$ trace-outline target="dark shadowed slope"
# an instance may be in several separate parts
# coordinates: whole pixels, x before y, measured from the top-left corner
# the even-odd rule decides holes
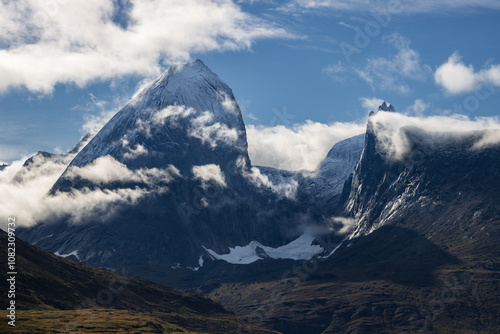
[[[160,285],[137,278],[87,266],[78,262],[58,257],[18,239],[16,243],[16,265],[18,273],[16,280],[16,300],[17,312],[16,331],[28,330],[40,333],[71,332],[127,332],[127,330],[153,333],[171,330],[216,333],[224,332],[236,333],[241,324],[237,318],[218,304],[206,298],[178,292]],[[7,244],[6,233],[0,230],[0,255],[2,259],[7,259]],[[6,284],[1,284],[1,305],[8,305]],[[0,332],[12,332],[6,325],[6,320],[0,323]],[[2,265],[1,281],[6,281],[6,266]],[[271,331],[251,326],[258,332],[267,333]]]

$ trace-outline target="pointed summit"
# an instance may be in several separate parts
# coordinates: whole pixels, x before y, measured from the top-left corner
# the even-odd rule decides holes
[[[132,169],[145,168],[163,168],[171,163],[183,172],[189,172],[193,165],[215,164],[224,166],[242,156],[248,160],[246,132],[239,107],[230,88],[199,59],[186,64],[172,65],[160,76],[140,92],[111,119],[80,152],[69,166],[82,167],[91,163],[100,157],[109,156]]]
[[[378,111],[395,112],[397,112],[392,104],[388,104],[384,101],[378,108]]]

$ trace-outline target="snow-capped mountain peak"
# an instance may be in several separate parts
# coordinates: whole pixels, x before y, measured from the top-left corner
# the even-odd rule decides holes
[[[388,105],[385,101],[378,107],[378,111],[395,112],[397,112],[396,111],[393,105],[389,103]]]
[[[179,165],[181,170],[183,163],[188,170],[193,164],[198,165],[213,163],[225,163],[241,155],[247,158],[247,149],[246,132],[239,107],[230,88],[199,59],[187,64],[170,66],[164,73],[139,93],[103,127],[84,149],[76,156],[70,166],[82,167],[91,163],[100,157],[108,155],[132,168],[153,167],[163,167],[169,164]],[[186,158],[187,153],[190,157]]]

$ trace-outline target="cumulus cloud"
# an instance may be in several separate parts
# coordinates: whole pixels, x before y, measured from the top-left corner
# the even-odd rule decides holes
[[[257,126],[251,125],[247,126],[248,150],[253,165],[273,167],[288,170],[314,170],[317,166],[326,156],[328,152],[337,142],[365,132],[366,128],[366,122],[356,123],[339,123],[325,124],[308,120],[305,124],[296,124],[290,127],[279,125],[273,127]]]
[[[397,160],[401,159],[408,153],[411,148],[402,128],[409,127],[420,129],[425,135],[424,139],[430,144],[436,144],[443,143],[451,139],[458,139],[468,132],[485,130],[483,136],[471,149],[482,149],[482,148],[500,144],[500,119],[496,117],[483,117],[472,119],[463,115],[416,117],[408,116],[403,114],[388,112],[379,112],[371,117],[369,121],[376,135],[378,149],[389,159],[393,159]]]
[[[429,67],[420,63],[420,57],[417,51],[410,48],[410,43],[408,39],[396,33],[383,38],[384,41],[394,46],[399,51],[390,58],[369,58],[366,65],[363,69],[355,69],[355,73],[362,79],[372,86],[383,90],[394,91],[405,94],[411,91],[404,80],[425,80],[427,76],[431,71]]]
[[[140,169],[134,172],[110,157],[104,157],[85,167],[68,169],[68,178],[79,177],[103,187],[93,189],[85,188],[68,192],[58,192],[53,195],[48,195],[50,189],[67,168],[75,154],[62,156],[34,156],[27,168],[22,168],[24,161],[18,161],[0,172],[0,215],[2,222],[6,222],[6,217],[14,215],[18,218],[19,225],[26,226],[34,224],[38,221],[51,218],[64,217],[73,223],[78,223],[92,215],[104,219],[111,214],[123,204],[132,204],[148,194],[167,191],[165,185],[181,175],[174,166],[169,166],[165,170],[155,169]],[[104,185],[114,181],[144,183],[146,187],[137,187],[105,189]],[[0,223],[0,227],[4,227],[4,223]]]
[[[477,0],[473,1],[467,0],[443,0],[439,1],[427,0],[416,1],[406,0],[401,0],[390,2],[379,0],[292,0],[291,2],[281,7],[282,10],[291,11],[323,10],[328,9],[339,11],[386,11],[393,8],[394,13],[410,14],[421,13],[439,13],[448,10],[458,10],[478,7],[483,8],[500,9],[500,2],[493,0]]]
[[[200,180],[203,188],[207,188],[210,184],[214,184],[222,188],[226,188],[227,186],[224,174],[221,169],[219,165],[211,164],[199,166],[193,166],[192,171],[195,179]]]
[[[8,165],[2,170],[0,170],[0,184],[4,184],[10,182],[22,167],[24,163],[28,158],[29,157],[24,157],[19,160],[15,161]]]
[[[267,38],[288,38],[293,37],[283,29],[277,28],[271,23],[247,13],[231,0],[130,0],[121,22],[116,22],[114,15],[121,3],[113,0],[92,1],[80,0],[43,2],[32,0],[0,2],[0,92],[12,87],[25,87],[32,91],[50,93],[56,83],[70,83],[82,86],[96,80],[107,80],[126,75],[152,76],[161,73],[161,64],[188,60],[192,53],[248,49],[255,40]]]
[[[477,72],[472,65],[465,65],[461,57],[458,52],[456,52],[450,56],[446,63],[442,64],[434,73],[434,78],[437,84],[441,85],[449,94],[458,94],[471,92],[478,88],[480,84],[500,86],[500,65],[493,65],[488,68]]]

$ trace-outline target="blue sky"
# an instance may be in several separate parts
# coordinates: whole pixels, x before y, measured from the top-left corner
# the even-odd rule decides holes
[[[150,0],[116,1],[50,0],[43,5],[31,0],[0,3],[0,118],[3,128],[0,138],[0,161],[9,162],[37,151],[66,151],[76,143],[90,126],[117,111],[142,84],[155,77],[171,63],[201,59],[232,88],[243,112],[246,124],[262,129],[281,125],[297,131],[307,120],[328,125],[337,122],[363,123],[369,110],[382,99],[393,103],[399,111],[418,116],[447,115],[459,112],[471,118],[498,116],[500,101],[500,1],[490,0],[400,1],[336,0],[243,1],[217,0],[157,1]]]

